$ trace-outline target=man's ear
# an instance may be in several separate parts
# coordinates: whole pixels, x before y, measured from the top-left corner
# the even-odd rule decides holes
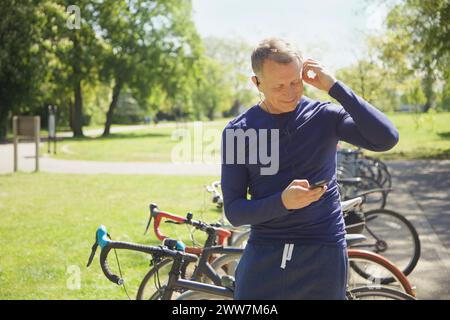
[[[259,88],[260,83],[258,78],[256,76],[252,76],[252,80],[255,85]]]

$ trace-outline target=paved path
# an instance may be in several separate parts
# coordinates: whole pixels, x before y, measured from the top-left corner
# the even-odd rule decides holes
[[[40,157],[39,165],[40,171],[45,172],[83,174],[97,174],[101,173],[114,174],[150,174],[173,175],[195,175],[220,176],[220,164],[183,164],[161,163],[139,162],[106,162],[52,159],[45,154]],[[33,143],[21,143],[19,146],[19,163],[18,165],[19,171],[30,172],[34,171],[35,165],[35,152]],[[8,173],[12,173],[14,169],[13,164],[13,146],[10,144],[0,145],[0,174]]]
[[[39,167],[42,172],[66,173],[81,174],[97,174],[101,173],[116,174],[150,174],[173,175],[195,175],[220,176],[220,164],[204,164],[200,163],[188,164],[157,163],[143,162],[105,162],[53,159],[45,153],[40,155]],[[18,167],[19,171],[30,172],[35,171],[35,150],[34,143],[30,142],[20,142],[18,150],[19,162]],[[0,144],[0,174],[12,173],[14,169],[13,162],[13,144]],[[148,128],[146,125],[133,125],[135,126],[113,127],[110,131],[115,133],[122,132],[128,132]],[[103,129],[85,130],[85,135],[90,136],[102,135]],[[161,123],[157,127],[176,127],[177,123]],[[73,137],[71,132],[58,133],[58,138],[67,137]],[[183,123],[179,125],[188,125],[193,123]]]
[[[413,284],[417,286],[418,297],[422,299],[450,299],[450,175],[450,161],[416,160],[418,161],[393,161],[387,162],[393,177],[393,185],[395,189],[389,196],[387,208],[391,208],[405,215],[414,225],[418,231],[422,247],[422,254],[418,264],[412,274],[408,277]]]

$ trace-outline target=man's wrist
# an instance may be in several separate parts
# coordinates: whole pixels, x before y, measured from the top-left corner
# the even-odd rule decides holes
[[[330,84],[327,89],[326,92],[329,94],[331,90],[335,85],[338,82],[336,78],[332,77],[330,83]]]
[[[284,190],[281,194],[281,202],[283,206],[285,209],[286,210],[289,212],[291,212],[295,210],[293,209],[288,209],[287,205],[286,205],[284,197],[285,196],[285,192]]]

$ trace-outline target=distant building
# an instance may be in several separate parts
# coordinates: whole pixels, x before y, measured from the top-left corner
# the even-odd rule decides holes
[[[398,111],[403,112],[421,112],[422,110],[422,106],[418,105],[410,105],[404,104],[399,107]]]

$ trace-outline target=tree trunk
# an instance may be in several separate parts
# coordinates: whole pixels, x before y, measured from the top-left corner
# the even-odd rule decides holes
[[[433,91],[434,82],[432,66],[429,63],[426,67],[426,73],[425,77],[422,82],[423,84],[423,90],[426,98],[426,102],[424,106],[423,107],[423,112],[425,113],[429,111],[434,105],[434,101],[435,95]]]
[[[112,98],[109,108],[107,112],[105,125],[104,129],[103,136],[107,136],[110,135],[110,127],[111,129],[113,115],[118,103],[118,100],[123,84],[122,80],[120,78],[116,78],[116,83],[113,89]]]
[[[82,129],[83,125],[83,111],[82,90],[81,86],[82,76],[82,72],[80,62],[82,54],[82,50],[77,36],[77,32],[72,32],[73,50],[73,60],[72,62],[73,76],[74,101],[73,108],[72,128],[74,137],[83,137],[83,133]]]
[[[69,110],[69,125],[71,130],[74,131],[73,120],[73,108],[74,110],[73,103],[73,102],[70,98],[69,100],[68,106]]]
[[[5,110],[1,110],[0,113],[0,143],[2,142],[6,142],[7,135],[8,129],[8,112],[5,107]]]
[[[73,130],[74,137],[84,137],[82,129],[83,125],[83,111],[82,113],[83,108],[82,93],[81,84],[81,80],[77,80],[74,87],[74,104],[72,128]]]

